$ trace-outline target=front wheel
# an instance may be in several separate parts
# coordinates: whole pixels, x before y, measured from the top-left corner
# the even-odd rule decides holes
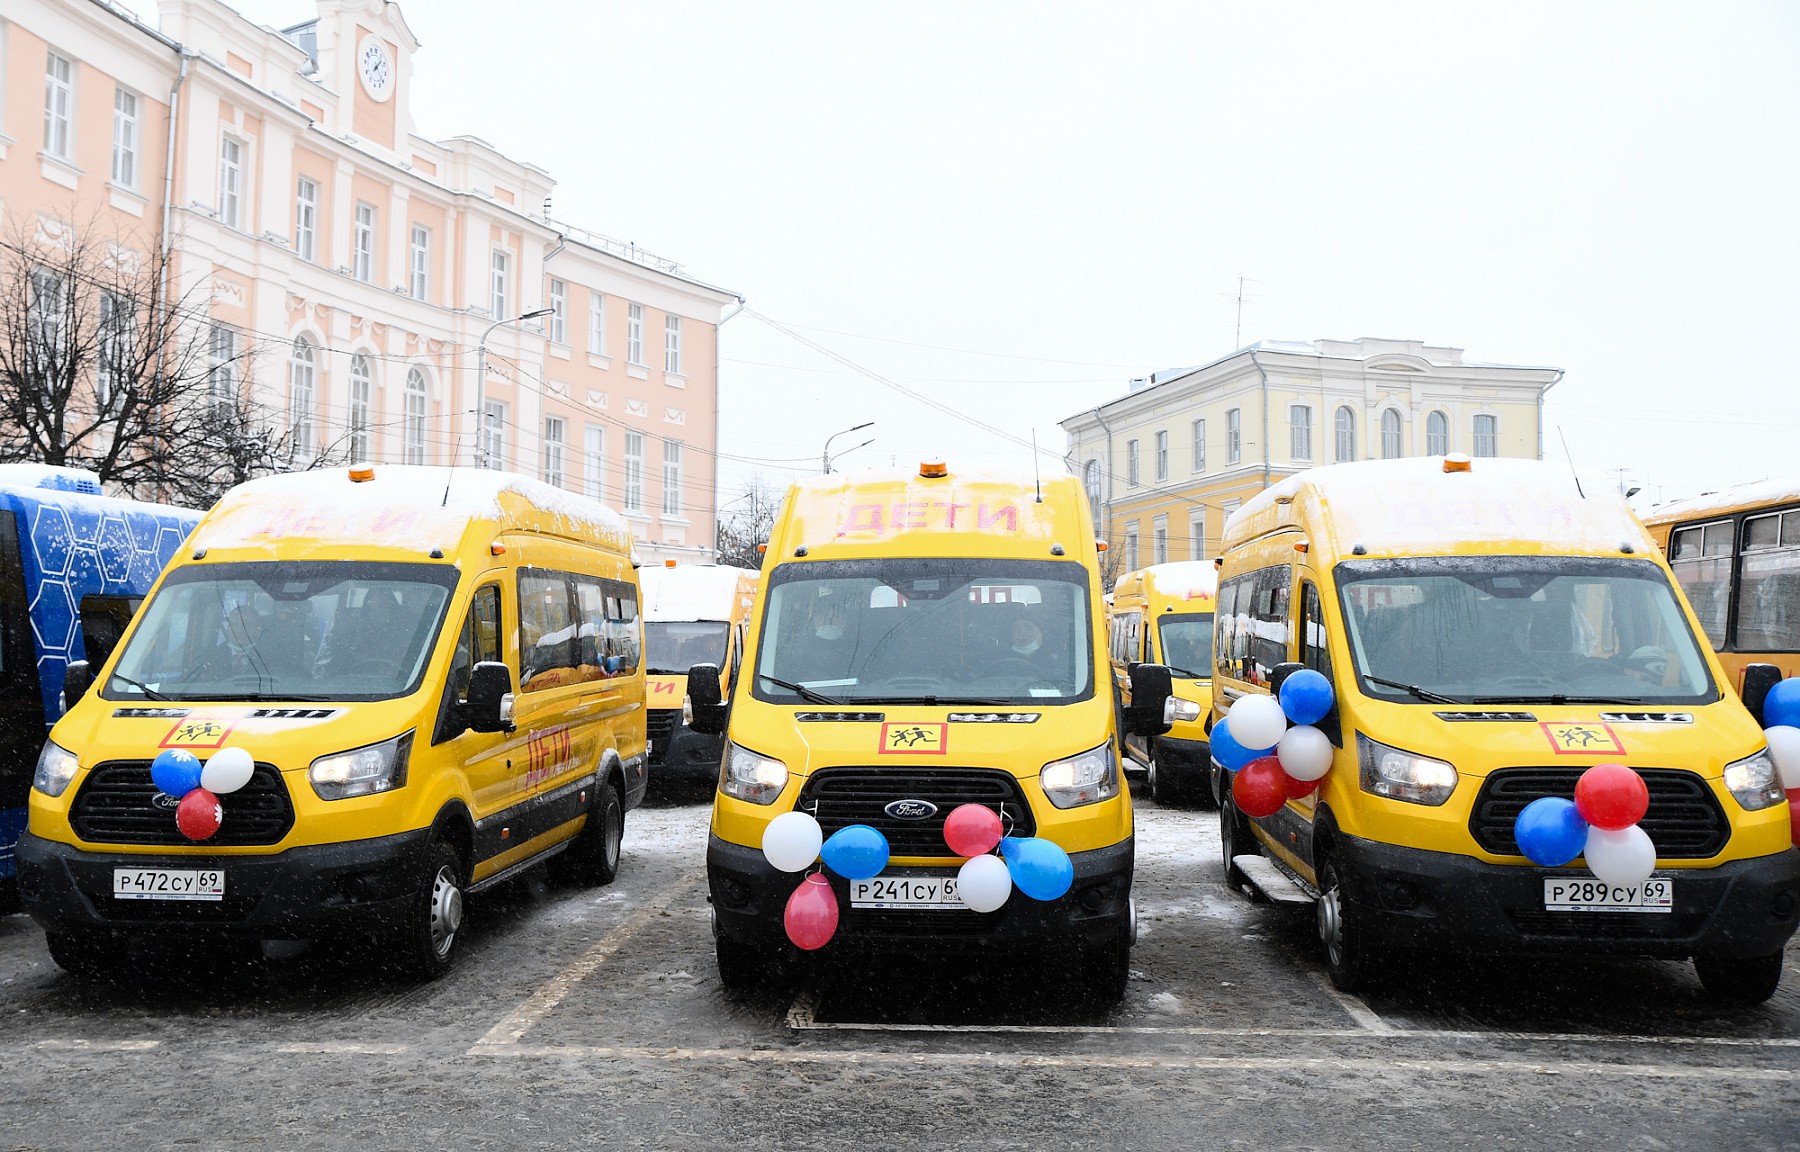
[[[1128,931],[1081,958],[1086,996],[1104,1005],[1112,1006],[1124,998],[1128,985],[1130,971],[1131,939]]]
[[[1366,983],[1374,967],[1374,950],[1370,943],[1363,915],[1345,893],[1339,866],[1327,857],[1319,873],[1320,895],[1316,904],[1318,934],[1324,948],[1327,973],[1336,989],[1345,992],[1355,992]]]
[[[46,943],[52,959],[60,968],[81,979],[108,979],[119,971],[125,960],[126,944],[113,935],[76,930],[54,930],[46,932]]]
[[[1717,1000],[1739,1005],[1752,1005],[1761,1003],[1771,998],[1779,986],[1784,962],[1784,952],[1749,957],[1696,956],[1693,961],[1696,973],[1706,991]]]
[[[737,994],[751,993],[763,988],[773,988],[782,981],[776,952],[768,948],[739,941],[723,934],[715,934],[715,953],[721,984],[729,992]]]
[[[464,917],[463,865],[453,846],[441,841],[435,841],[428,847],[421,874],[421,887],[415,892],[408,909],[407,922],[395,935],[395,960],[403,972],[421,980],[435,980],[449,970],[459,938]]]
[[[555,879],[586,887],[605,886],[616,878],[620,866],[624,825],[624,809],[619,793],[608,783],[597,784],[598,790],[586,822],[569,847],[551,861]]]
[[[1250,887],[1248,879],[1235,863],[1235,857],[1242,854],[1256,854],[1258,849],[1247,819],[1237,809],[1227,786],[1218,807],[1218,815],[1223,869],[1226,885],[1236,891],[1242,891]]]

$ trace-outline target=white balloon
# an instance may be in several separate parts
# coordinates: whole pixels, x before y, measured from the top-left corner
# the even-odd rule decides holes
[[[1309,725],[1293,726],[1281,736],[1277,746],[1277,756],[1285,772],[1295,780],[1310,781],[1321,779],[1331,767],[1335,750],[1327,736],[1317,728]]]
[[[1800,728],[1786,725],[1777,725],[1764,730],[1769,754],[1779,773],[1783,790],[1800,789]]]
[[[1230,736],[1246,749],[1258,751],[1275,747],[1288,726],[1288,720],[1277,699],[1269,695],[1248,695],[1235,702],[1227,713]]]
[[[823,841],[822,829],[816,819],[806,812],[791,811],[775,817],[765,829],[762,845],[765,856],[773,867],[784,872],[799,872],[809,867],[817,860]]]
[[[217,795],[232,793],[244,787],[251,780],[254,770],[253,756],[241,748],[232,747],[222,749],[212,755],[204,764],[201,776],[201,787]]]
[[[975,911],[984,913],[996,911],[1007,902],[1013,887],[1009,870],[1001,857],[988,854],[971,858],[962,865],[958,873],[958,894],[962,901]]]
[[[1637,824],[1614,831],[1590,826],[1584,852],[1587,865],[1597,878],[1608,884],[1620,886],[1633,886],[1641,884],[1651,876],[1656,864],[1656,850],[1649,836]]]

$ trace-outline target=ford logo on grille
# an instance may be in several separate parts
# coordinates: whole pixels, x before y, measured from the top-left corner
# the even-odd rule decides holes
[[[180,799],[159,791],[151,797],[151,803],[154,807],[166,811],[173,811],[177,809],[180,803]]]
[[[884,806],[884,812],[890,817],[897,820],[916,821],[928,819],[938,812],[938,806],[926,800],[908,798],[893,801]]]

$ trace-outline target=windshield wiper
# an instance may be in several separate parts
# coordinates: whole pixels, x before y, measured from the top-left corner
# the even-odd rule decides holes
[[[1611,696],[1588,696],[1553,694],[1531,696],[1522,695],[1488,696],[1472,698],[1469,702],[1477,704],[1502,703],[1565,705],[1570,704],[1613,704],[1625,706],[1642,706],[1645,701]]]
[[[1017,706],[1015,701],[983,698],[943,697],[932,695],[916,695],[914,696],[894,696],[870,697],[871,701],[889,705],[923,705],[930,706],[941,705],[977,708],[1012,708]]]
[[[206,699],[223,702],[285,703],[290,702],[328,702],[342,698],[335,696],[321,695],[238,693],[209,696],[197,696],[191,698]]]
[[[1165,665],[1173,675],[1179,678],[1196,679],[1202,679],[1210,677],[1210,673],[1202,674],[1172,665]]]
[[[1471,702],[1438,693],[1418,686],[1364,673],[1364,679],[1380,685],[1405,691],[1419,699],[1432,702],[1461,705]]]
[[[757,678],[794,693],[810,702],[843,707],[847,702],[818,692],[802,685],[784,680],[759,672]]]
[[[168,701],[170,698],[150,688],[141,682],[115,672],[112,678],[120,681],[129,686],[136,688],[143,693],[146,698],[156,701]]]
[[[646,674],[653,675],[687,675],[687,669],[673,669],[654,667],[646,667]]]

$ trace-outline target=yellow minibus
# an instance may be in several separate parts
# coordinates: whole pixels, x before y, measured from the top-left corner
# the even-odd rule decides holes
[[[670,559],[663,567],[648,566],[640,570],[643,605],[650,776],[652,789],[712,783],[718,775],[722,736],[696,732],[684,716],[689,666],[704,663],[719,667],[722,693],[728,698],[742,659],[746,628],[756,588],[757,572],[745,568],[708,564],[681,564]]]
[[[1175,722],[1165,735],[1153,736],[1126,735],[1126,754],[1144,766],[1147,791],[1160,803],[1215,802],[1216,794],[1205,724],[1210,722],[1213,661],[1212,649],[1217,578],[1216,566],[1210,561],[1177,561],[1140,569],[1126,574],[1115,583],[1111,598],[1110,643],[1114,680],[1123,700],[1130,702],[1129,669],[1142,661],[1168,666],[1177,697],[1194,702],[1202,719]]]

